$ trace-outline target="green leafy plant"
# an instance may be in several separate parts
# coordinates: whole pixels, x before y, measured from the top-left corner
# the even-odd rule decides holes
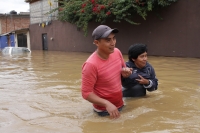
[[[53,10],[59,10],[58,19],[62,21],[67,21],[71,23],[76,25],[77,27],[82,29],[85,33],[86,36],[87,34],[88,23],[92,21],[103,23],[105,23],[108,18],[112,18],[114,23],[115,22],[120,22],[124,20],[132,24],[138,25],[140,24],[133,21],[133,16],[138,14],[140,16],[144,19],[146,19],[147,15],[148,12],[153,10],[154,8],[163,7],[169,6],[172,3],[178,1],[176,0],[64,0],[59,2],[62,6],[58,8]]]

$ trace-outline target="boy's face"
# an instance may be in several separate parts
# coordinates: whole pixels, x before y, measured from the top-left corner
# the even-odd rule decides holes
[[[113,53],[114,51],[115,46],[116,42],[115,34],[111,33],[107,38],[103,38],[96,40],[94,40],[94,45],[95,43],[98,48],[98,52],[99,51],[103,53],[108,55],[109,54]]]
[[[141,69],[142,68],[146,65],[147,59],[147,52],[143,52],[145,53],[140,54],[137,59],[132,59],[137,67]]]

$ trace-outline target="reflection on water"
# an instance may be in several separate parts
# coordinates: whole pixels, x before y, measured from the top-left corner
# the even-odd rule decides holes
[[[83,99],[80,92],[81,76],[81,66],[91,53],[72,53],[49,51],[32,51],[31,55],[19,56],[4,56],[0,55],[0,132],[5,133],[89,133],[151,133],[192,132],[199,132],[200,128],[200,59],[192,58],[158,57],[149,57],[149,62],[154,66],[159,82],[159,87],[157,91],[153,92],[148,92],[146,97],[140,98],[126,98],[125,101],[126,105],[121,114],[120,118],[115,120],[111,120],[107,117],[102,118],[96,115],[92,110],[92,105]],[[123,59],[127,60],[127,56],[125,54]]]

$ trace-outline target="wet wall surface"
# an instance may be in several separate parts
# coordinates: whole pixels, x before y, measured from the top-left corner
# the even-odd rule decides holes
[[[172,4],[168,7],[167,7],[149,12],[145,20],[136,14],[132,14],[133,19],[131,20],[140,25],[134,25],[122,20],[120,23],[114,23],[112,19],[108,19],[104,24],[109,26],[112,28],[118,28],[120,32],[116,34],[117,39],[117,47],[123,52],[121,53],[127,54],[129,46],[135,43],[145,43],[148,47],[148,54],[152,56],[158,56],[181,57],[189,57],[200,58],[200,36],[199,38],[200,30],[200,11],[199,9],[200,1],[191,2],[191,0],[178,0],[177,2]],[[30,25],[30,41],[32,50],[43,50],[42,34],[47,34],[47,38],[48,50],[53,51],[85,52],[93,52],[96,48],[94,44],[91,36],[93,31],[96,27],[103,23],[97,23],[93,21],[88,24],[88,33],[86,37],[83,31],[79,29],[74,25],[67,22],[54,21],[49,25],[43,28],[37,24]]]

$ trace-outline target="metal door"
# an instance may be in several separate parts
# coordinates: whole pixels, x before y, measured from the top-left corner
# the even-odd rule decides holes
[[[42,40],[43,46],[43,50],[48,50],[47,35],[46,33],[44,34],[42,34]]]
[[[15,47],[15,39],[14,34],[10,34],[10,45],[11,47]]]
[[[7,36],[1,36],[1,41],[0,39],[1,43],[1,49],[3,49],[3,48],[8,46],[7,41]]]
[[[27,47],[27,35],[25,34],[18,34],[17,37],[18,41],[17,39],[18,43],[18,47]]]

